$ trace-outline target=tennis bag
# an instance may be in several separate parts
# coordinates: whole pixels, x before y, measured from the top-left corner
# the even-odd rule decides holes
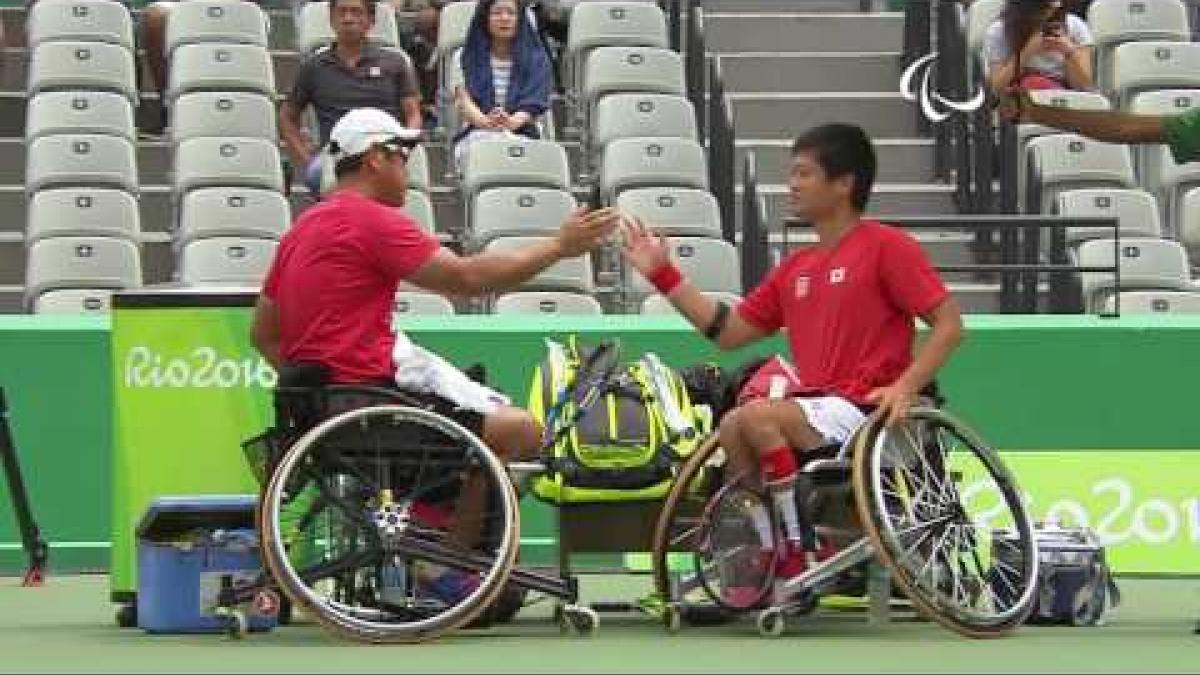
[[[547,470],[531,480],[531,491],[540,499],[555,504],[650,500],[661,499],[669,489],[680,461],[691,453],[711,428],[706,415],[691,404],[685,384],[677,372],[667,367],[651,352],[630,363],[621,363],[619,344],[609,340],[589,348],[572,336],[565,344],[547,340],[547,355],[533,372],[528,408],[545,429],[542,458]]]
[[[1026,622],[1033,624],[1048,624],[1082,626],[1102,625],[1105,615],[1120,603],[1120,594],[1105,556],[1105,551],[1092,530],[1085,528],[1062,528],[1052,523],[1035,528],[1039,569],[1034,607]],[[997,562],[1006,564],[1008,569],[1020,569],[1021,561],[1017,559],[1019,547],[1013,545],[1016,535],[1010,530],[998,530],[993,533],[993,557]],[[1013,603],[1013,585],[1001,581],[996,573],[991,584],[999,599]]]

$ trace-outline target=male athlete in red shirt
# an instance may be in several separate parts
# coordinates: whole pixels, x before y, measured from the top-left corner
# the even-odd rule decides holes
[[[690,285],[670,258],[667,242],[636,219],[625,223],[625,256],[689,321],[724,350],[736,349],[786,329],[793,359],[804,393],[794,399],[757,399],[727,413],[720,426],[720,439],[735,475],[763,476],[781,518],[789,543],[776,574],[784,580],[805,571],[806,562],[793,488],[798,468],[813,449],[844,442],[865,419],[865,410],[878,406],[891,424],[899,421],[961,340],[962,324],[959,308],[917,242],[905,232],[862,217],[876,176],[876,157],[871,141],[859,127],[833,124],[812,129],[794,142],[789,177],[790,201],[795,214],[813,224],[819,243],[793,252],[733,310]],[[928,338],[914,358],[914,319],[918,317],[932,327]],[[764,542],[770,542],[769,525],[764,517],[758,525]]]

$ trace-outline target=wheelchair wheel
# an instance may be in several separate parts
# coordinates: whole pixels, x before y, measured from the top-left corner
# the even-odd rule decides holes
[[[853,439],[853,484],[859,516],[876,555],[891,570],[892,578],[920,611],[949,628],[971,638],[1003,635],[1023,623],[1033,606],[1038,568],[1032,525],[1015,480],[995,453],[964,425],[940,410],[915,407],[896,428],[887,428],[879,416],[870,417]]]
[[[420,409],[393,404],[356,409],[330,418],[306,433],[285,453],[267,485],[260,506],[260,533],[265,568],[290,600],[334,632],[361,641],[385,643],[427,641],[470,622],[496,598],[514,564],[519,544],[517,499],[505,468],[477,437],[448,418]]]

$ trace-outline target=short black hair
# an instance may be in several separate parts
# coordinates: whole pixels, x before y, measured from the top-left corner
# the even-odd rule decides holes
[[[379,0],[361,0],[366,8],[368,15],[373,18],[376,14],[377,7]],[[329,0],[329,9],[331,13],[334,10],[340,0]]]
[[[344,158],[337,161],[334,166],[335,177],[340,180],[345,177],[356,173],[362,168],[366,153],[362,153]]]
[[[861,127],[855,125],[835,123],[820,126],[810,129],[795,140],[792,150],[793,157],[802,152],[810,152],[830,180],[849,175],[854,176],[854,187],[851,201],[860,212],[865,210],[876,177],[877,161],[875,150],[869,137]]]

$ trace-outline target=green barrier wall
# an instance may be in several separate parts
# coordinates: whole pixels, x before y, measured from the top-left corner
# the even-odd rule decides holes
[[[1200,424],[1193,402],[1200,348],[1200,319],[1157,317],[1105,320],[1089,317],[974,317],[968,319],[969,338],[941,379],[952,409],[1005,452],[1033,499],[1035,513],[1086,518],[1114,541],[1113,562],[1123,571],[1194,573],[1200,570],[1200,490],[1196,485]],[[265,393],[257,387],[224,389],[237,403],[215,408],[198,403],[194,392],[148,394],[113,407],[114,385],[125,381],[127,357],[113,371],[108,319],[0,317],[0,383],[8,393],[14,432],[39,521],[52,544],[52,565],[57,571],[108,567],[114,502],[111,484],[150,469],[135,463],[112,475],[114,421],[158,438],[149,453],[173,458],[169,476],[197,478],[214,492],[243,490],[247,485],[234,439],[266,420]],[[601,319],[471,317],[411,320],[406,327],[415,338],[457,362],[484,361],[493,382],[523,401],[530,366],[542,355],[541,337],[577,332],[588,338],[619,335],[629,355],[652,349],[676,366],[716,357],[709,346],[673,318],[608,317]],[[220,349],[251,357],[244,341],[247,310],[206,310],[187,318],[143,310],[142,327],[154,334],[171,326],[195,337],[203,324],[223,337]],[[0,487],[0,570],[14,573],[23,562],[5,491]],[[545,544],[552,534],[548,511],[539,505],[525,504],[526,543]],[[138,414],[138,405],[167,406],[181,413],[178,422]],[[127,564],[119,562],[132,537],[117,549],[117,589],[133,587]],[[143,505],[117,502],[126,533]],[[739,363],[751,353],[719,354],[725,364]],[[215,381],[233,376],[228,368],[211,374]],[[142,487],[152,491],[157,479],[151,476]]]

